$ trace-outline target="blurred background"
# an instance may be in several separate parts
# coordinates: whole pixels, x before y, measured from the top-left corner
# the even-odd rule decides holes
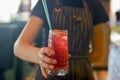
[[[17,58],[13,55],[13,45],[15,41],[19,35],[24,26],[29,18],[31,11],[37,2],[39,0],[0,0],[0,80],[33,80],[34,74],[34,65],[30,63],[23,61]],[[110,24],[110,26],[109,26],[111,30],[109,46],[109,50],[105,55],[104,53],[103,57],[100,62],[96,63],[96,64],[94,67],[94,73],[96,80],[120,80],[120,57],[119,59],[120,53],[120,0],[100,0],[105,8],[107,13],[109,17],[109,21],[105,24]],[[36,41],[39,41],[37,38]]]

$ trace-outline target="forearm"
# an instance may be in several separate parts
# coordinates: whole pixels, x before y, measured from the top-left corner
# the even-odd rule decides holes
[[[37,55],[38,55],[40,49],[32,45],[32,44],[34,41],[43,23],[42,19],[38,18],[39,17],[32,16],[28,22],[25,26],[21,33],[16,41],[14,45],[14,54],[21,59],[27,61],[34,63],[38,63],[38,59],[39,60]]]
[[[28,44],[21,42],[16,42],[14,46],[14,52],[15,56],[16,56],[21,59],[32,63],[38,63],[39,61],[38,54],[40,50],[40,48],[38,48],[32,45],[33,44]]]

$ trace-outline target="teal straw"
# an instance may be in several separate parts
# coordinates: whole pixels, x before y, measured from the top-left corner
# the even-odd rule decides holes
[[[52,27],[49,14],[48,9],[46,2],[46,0],[42,0],[42,2],[46,16],[47,18],[49,29],[52,30]]]

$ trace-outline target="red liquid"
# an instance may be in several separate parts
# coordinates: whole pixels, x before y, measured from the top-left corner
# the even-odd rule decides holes
[[[51,32],[52,34],[53,35],[49,34],[49,36],[48,47],[54,50],[55,51],[55,55],[51,56],[53,58],[57,60],[57,64],[54,65],[54,69],[59,69],[66,68],[68,64],[68,57],[67,59],[68,55],[68,37],[66,36],[68,36],[66,31],[64,29],[63,31],[59,30],[53,30],[53,32]]]

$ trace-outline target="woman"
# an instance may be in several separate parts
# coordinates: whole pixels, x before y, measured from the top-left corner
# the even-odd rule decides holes
[[[47,55],[53,55],[55,54],[53,50],[52,50],[47,47],[48,31],[49,29],[46,17],[43,6],[42,7],[42,2],[43,1],[39,0],[32,12],[29,20],[25,27],[21,33],[21,34],[15,43],[14,49],[15,55],[23,60],[38,64],[39,66],[37,69],[36,75],[36,79],[34,80],[94,80],[91,64],[88,57],[89,49],[89,45],[91,41],[92,36],[93,26],[98,24],[106,22],[108,19],[108,17],[103,7],[99,1],[97,0],[45,0],[47,4],[51,21],[53,30],[54,29],[67,29],[69,34],[68,35],[69,52],[71,56],[71,57],[69,60],[69,72],[67,75],[63,76],[50,76],[46,73],[46,69],[54,69],[54,66],[51,64],[55,64],[58,62],[54,59],[52,59],[46,56]],[[37,35],[39,31],[40,30],[41,30],[43,35],[43,42],[42,47],[39,48],[32,45],[33,42]]]

